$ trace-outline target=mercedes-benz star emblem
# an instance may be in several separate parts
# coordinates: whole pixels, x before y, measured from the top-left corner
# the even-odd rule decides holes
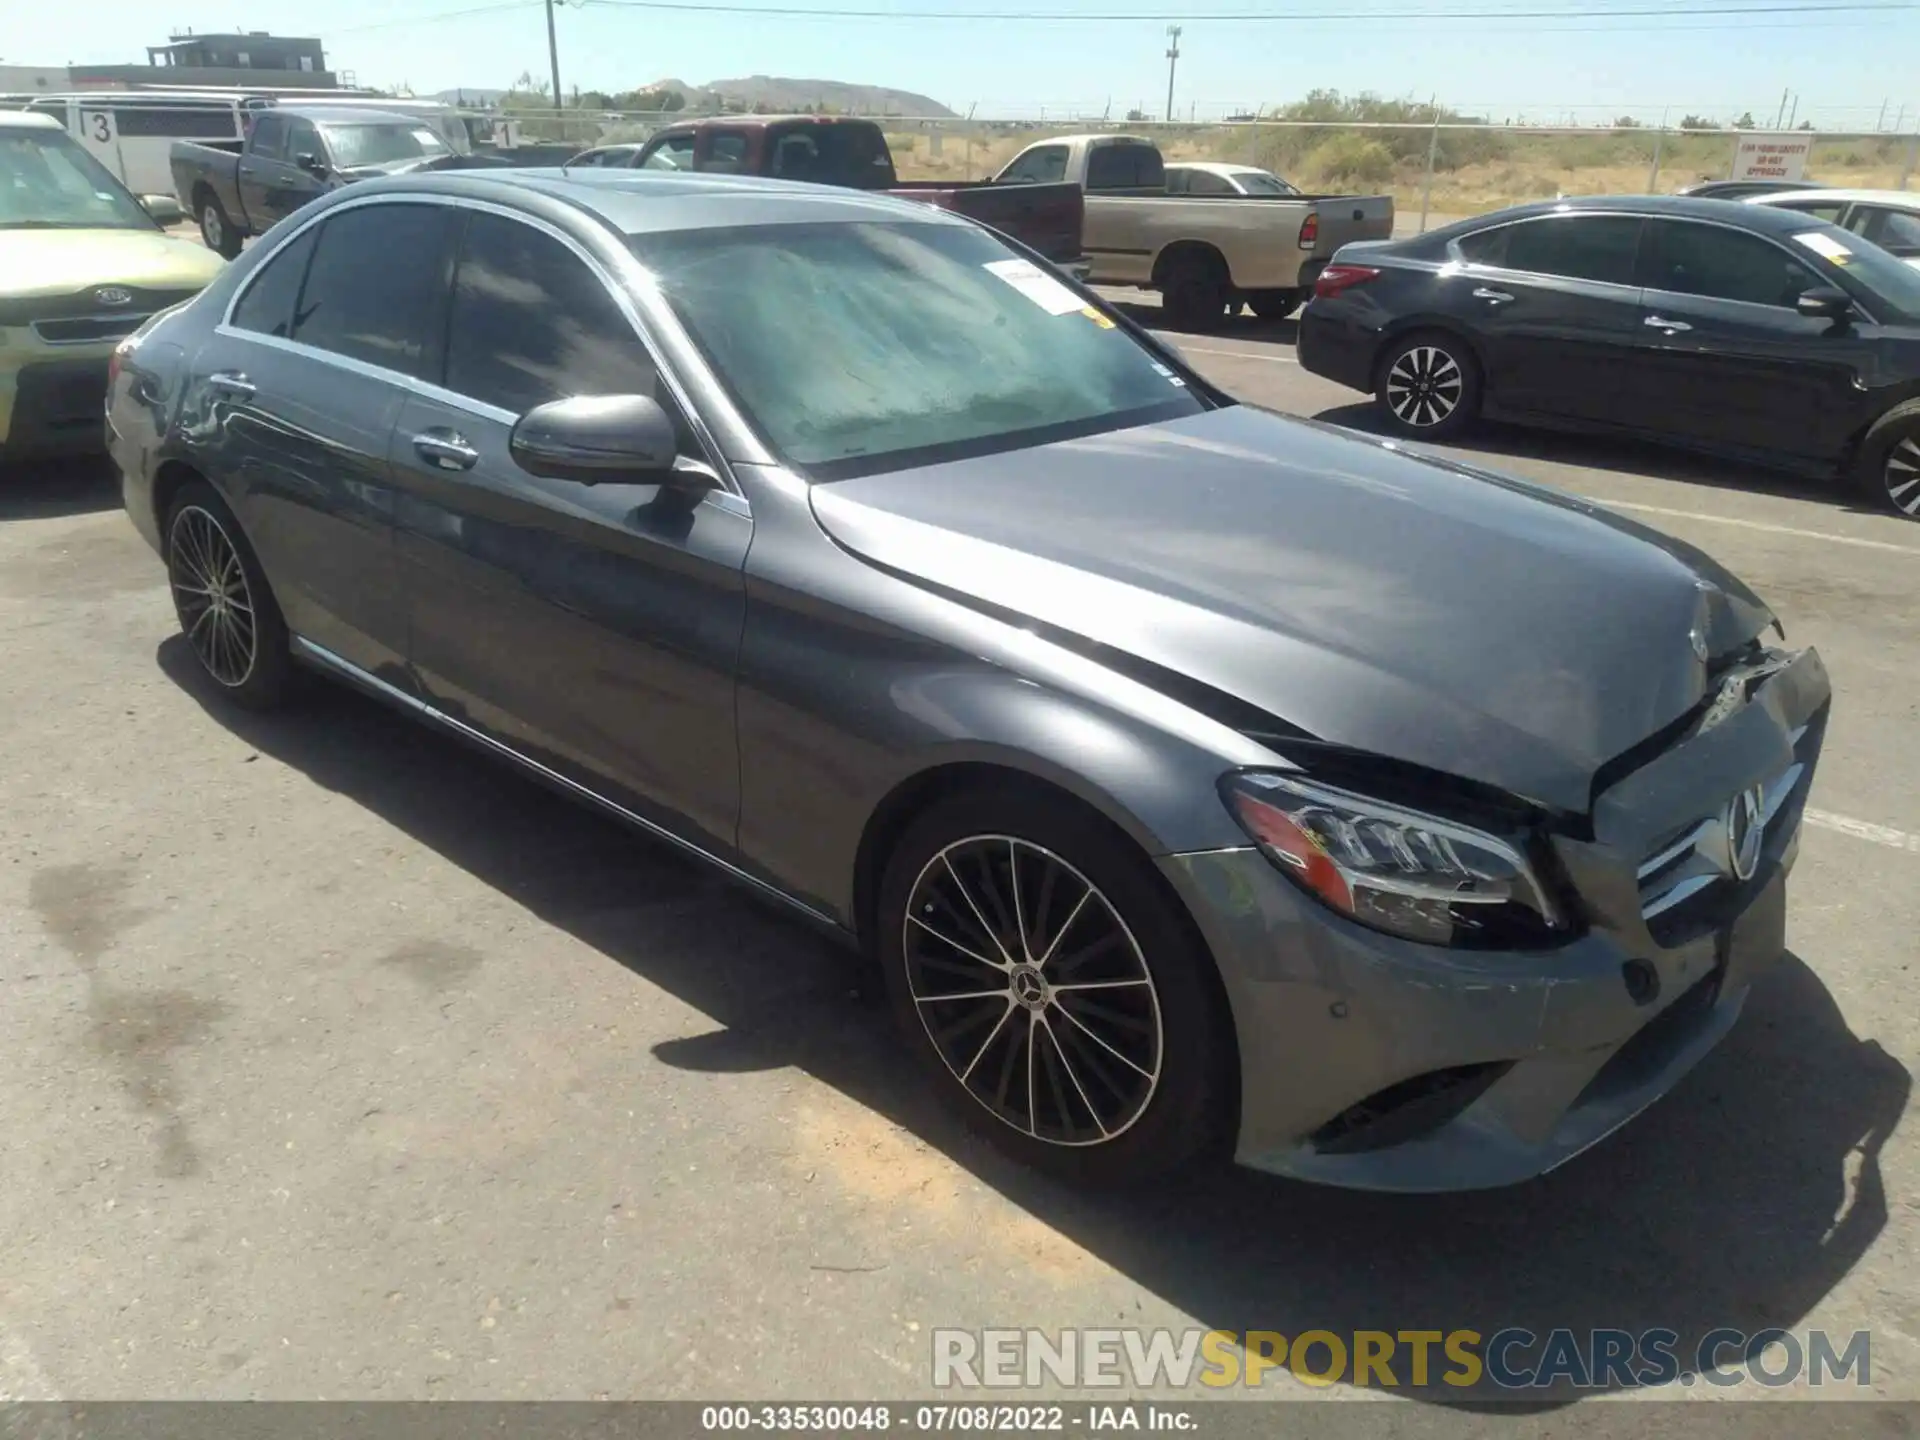
[[[1014,997],[1019,1003],[1030,1008],[1037,1008],[1045,1000],[1046,986],[1035,970],[1022,966],[1013,972],[1011,986]]]
[[[1754,786],[1744,791],[1730,803],[1725,818],[1729,866],[1734,877],[1741,881],[1749,880],[1757,870],[1764,837],[1764,786]]]
[[[133,296],[130,290],[115,286],[97,288],[93,293],[94,302],[107,307],[120,307],[131,303]]]

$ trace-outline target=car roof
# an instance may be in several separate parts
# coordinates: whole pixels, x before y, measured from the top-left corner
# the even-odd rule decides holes
[[[1527,204],[1479,216],[1457,226],[1463,232],[1495,223],[1564,213],[1581,214],[1621,213],[1731,222],[1763,233],[1784,234],[1820,223],[1796,211],[1749,204],[1741,200],[1679,196],[1578,196]]]
[[[344,123],[399,122],[417,126],[425,123],[419,116],[384,110],[373,106],[361,107],[328,104],[324,105],[277,105],[257,112],[257,116],[273,114],[333,125]]]
[[[23,129],[40,129],[60,131],[64,133],[65,128],[60,121],[45,113],[18,111],[0,111],[0,128]]]
[[[825,222],[833,223],[874,222],[963,225],[970,222],[933,207],[871,192],[745,175],[623,169],[549,167],[499,170],[460,170],[409,175],[359,183],[334,193],[356,198],[377,193],[439,193],[526,207],[538,197],[560,202],[593,215],[625,235],[729,227]]]
[[[1795,201],[1808,201],[1876,204],[1911,210],[1920,211],[1920,195],[1914,192],[1882,189],[1833,187],[1781,192],[1772,192],[1752,197],[1742,203],[1760,205],[1775,205]]]

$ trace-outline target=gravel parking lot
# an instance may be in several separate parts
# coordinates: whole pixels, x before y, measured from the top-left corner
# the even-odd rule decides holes
[[[207,693],[175,631],[159,564],[126,523],[102,465],[49,466],[0,476],[0,808],[0,1122],[8,1183],[0,1189],[0,1397],[529,1398],[926,1395],[933,1326],[1209,1326],[1232,1330],[1619,1327],[1872,1330],[1873,1394],[1920,1400],[1920,1149],[1905,1116],[1920,1033],[1913,993],[1920,901],[1920,527],[1858,510],[1844,494],[1645,448],[1498,431],[1452,451],[1590,496],[1711,551],[1777,606],[1792,642],[1821,648],[1839,695],[1793,894],[1789,960],[1767,979],[1731,1040],[1639,1123],[1539,1183],[1490,1194],[1418,1199],[1345,1195],[1235,1172],[1154,1200],[1072,1196],[1009,1169],[922,1101],[887,1026],[837,952],[684,861],[353,695],[320,687],[300,711],[267,719],[228,710]],[[1201,369],[1255,404],[1365,426],[1364,401],[1297,368],[1290,326],[1244,322],[1217,336],[1172,337]],[[1450,1413],[1424,1405],[1401,1416],[1409,1435]]]

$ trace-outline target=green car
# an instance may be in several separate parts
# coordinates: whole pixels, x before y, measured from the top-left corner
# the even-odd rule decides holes
[[[193,298],[218,274],[225,262],[195,241],[169,236],[160,226],[181,217],[172,197],[135,198],[50,116],[0,113],[0,462],[103,450],[108,360],[117,344],[154,313]]]

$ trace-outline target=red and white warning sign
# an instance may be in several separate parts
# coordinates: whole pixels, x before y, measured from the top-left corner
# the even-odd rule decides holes
[[[1807,160],[1814,138],[1812,133],[1796,133],[1789,134],[1745,134],[1737,139],[1730,178],[1734,180],[1764,180],[1798,182],[1803,179]]]

